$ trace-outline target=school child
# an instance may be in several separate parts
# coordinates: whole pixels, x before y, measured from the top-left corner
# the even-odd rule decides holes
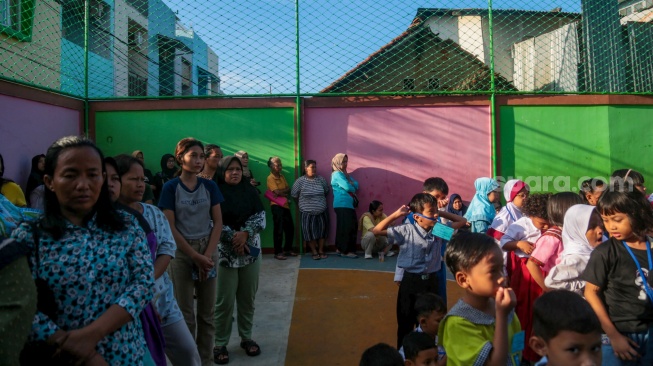
[[[630,169],[620,169],[613,172],[610,178],[610,189],[612,190],[625,192],[628,191],[637,191],[646,196],[646,192],[645,181],[643,176],[640,172]]]
[[[472,200],[464,217],[470,222],[470,228],[471,232],[480,233],[486,233],[496,215],[496,211],[492,203],[499,200],[499,184],[496,180],[489,178],[477,178],[474,183],[476,192]]]
[[[571,207],[565,215],[562,233],[562,238],[564,249],[560,256],[560,261],[550,271],[545,279],[545,288],[563,289],[575,292],[582,296],[584,292],[585,282],[581,278],[593,249],[603,242],[603,225],[601,217],[594,207],[589,205],[580,204]]]
[[[449,190],[448,186],[445,180],[439,177],[430,177],[424,181],[422,193],[427,193],[434,197],[438,203],[438,210],[441,211],[437,220],[455,229],[459,229],[468,226],[467,220],[462,216],[452,213],[447,210],[447,206],[451,203],[447,198]],[[442,262],[440,270],[435,273],[436,279],[440,290],[438,294],[447,304],[446,283],[446,271],[444,268],[444,262]],[[403,269],[397,266],[395,272],[394,282],[398,284],[401,282],[403,275]],[[412,215],[407,215],[403,223],[415,223],[414,219]],[[443,259],[446,246],[446,241],[442,241],[441,256]]]
[[[405,337],[403,341],[403,348],[405,351],[405,366],[426,366],[435,365],[438,358],[438,352],[436,346],[435,346],[431,337],[425,333],[413,332]]]
[[[653,240],[645,234],[653,227],[653,210],[642,193],[635,190],[628,192],[605,191],[597,205],[597,209],[601,215],[606,229],[612,237],[594,249],[581,278],[586,281],[584,294],[600,320],[604,334],[602,349],[603,353],[603,363],[607,365],[653,365],[653,292],[652,288],[653,276],[647,276],[653,268],[651,244]]]
[[[403,366],[404,362],[402,357],[396,349],[385,343],[379,343],[363,351],[359,365],[360,366]]]
[[[499,213],[494,218],[489,228],[486,233],[495,239],[496,243],[499,244],[502,236],[504,235],[509,225],[523,217],[521,210],[524,201],[529,194],[530,188],[526,183],[520,180],[514,179],[506,182],[503,189],[504,197],[506,201],[506,205],[500,209]]]
[[[542,289],[533,279],[527,267],[528,260],[534,248],[534,244],[549,227],[547,208],[550,193],[530,194],[525,201],[522,210],[525,216],[510,225],[500,242],[504,251],[510,252],[506,263],[510,284],[517,296],[517,303],[515,311],[520,320],[522,327],[529,335],[531,331],[532,305],[536,298],[541,295]],[[526,345],[523,356],[526,361],[536,361],[540,358]]]
[[[584,180],[581,184],[579,191],[579,195],[583,201],[584,204],[595,206],[603,193],[607,187],[603,181],[599,179],[592,178],[590,179]]]
[[[446,265],[455,278],[456,283],[464,290],[464,295],[453,307],[441,322],[438,335],[447,354],[447,365],[509,365],[516,366],[520,364],[521,352],[524,346],[524,337],[518,318],[513,310],[517,300],[512,289],[503,287],[506,280],[503,274],[503,258],[502,251],[488,235],[476,233],[459,232],[450,241],[445,254]]]
[[[417,298],[415,302],[415,311],[417,314],[417,320],[418,326],[415,330],[415,332],[422,332],[428,334],[437,348],[438,354],[436,365],[446,365],[446,353],[443,347],[438,345],[438,334],[439,324],[446,314],[447,310],[446,305],[440,296],[430,293],[422,293],[417,295]],[[403,346],[399,351],[402,356],[405,360],[405,357]]]
[[[570,365],[589,366],[601,366],[601,325],[598,318],[589,304],[579,295],[569,291],[561,290],[555,290],[544,294],[534,303],[533,333],[529,340],[530,347],[543,357],[535,366],[566,366]]]
[[[535,248],[531,254],[527,262],[527,268],[533,279],[544,291],[545,289],[544,279],[554,265],[557,264],[559,256],[563,249],[562,236],[564,218],[568,209],[574,205],[583,203],[580,196],[572,192],[561,192],[551,196],[547,205],[547,213],[549,221],[551,225],[535,243]]]
[[[389,245],[397,244],[401,249],[398,255],[397,262],[398,267],[403,268],[404,273],[399,286],[396,311],[398,327],[397,332],[397,349],[401,346],[403,337],[414,329],[417,315],[414,308],[416,295],[422,292],[438,293],[438,283],[435,277],[435,272],[441,269],[441,254],[440,250],[442,243],[441,239],[433,235],[431,231],[437,221],[439,214],[437,207],[437,202],[433,196],[425,193],[418,193],[412,199],[409,207],[404,205],[388,216],[373,228],[374,235],[386,235]],[[413,216],[415,224],[409,223],[397,226],[389,227],[392,222],[409,214]]]

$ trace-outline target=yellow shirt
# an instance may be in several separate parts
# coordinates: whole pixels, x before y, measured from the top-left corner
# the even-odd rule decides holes
[[[272,173],[267,177],[267,186],[269,190],[273,191],[278,190],[289,189],[289,186],[285,178],[281,173],[279,176],[279,178],[275,177]],[[289,205],[287,201],[286,204],[282,207],[286,208],[289,208]],[[271,201],[271,205],[277,205],[277,204]]]
[[[438,338],[444,348],[447,355],[447,365],[457,366],[482,365],[489,359],[495,329],[495,318],[474,308],[460,299],[440,324]],[[508,358],[505,365],[519,366],[525,342],[525,338],[519,321],[513,310],[509,317],[508,332]]]
[[[21,188],[16,183],[12,182],[7,182],[0,188],[0,193],[7,198],[10,202],[16,206],[21,207],[26,207],[27,203],[23,192]]]

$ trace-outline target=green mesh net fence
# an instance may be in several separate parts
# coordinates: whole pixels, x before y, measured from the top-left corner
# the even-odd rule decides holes
[[[653,0],[460,0],[438,1],[392,0],[221,0],[0,0],[0,77],[84,98],[97,99],[132,97],[314,95],[448,94],[483,93],[653,93]]]

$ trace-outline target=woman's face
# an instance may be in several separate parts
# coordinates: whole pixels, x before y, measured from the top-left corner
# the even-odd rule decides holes
[[[460,211],[462,208],[462,202],[460,198],[456,198],[453,202],[453,206],[454,210]]]
[[[245,153],[241,158],[241,162],[244,167],[248,166],[248,164],[249,158],[247,153]]]
[[[183,170],[192,174],[196,174],[200,172],[204,164],[205,156],[203,150],[198,146],[193,146],[181,156],[181,165]]]
[[[120,201],[125,204],[130,204],[135,202],[139,202],[142,200],[145,188],[145,177],[143,168],[138,164],[132,164],[129,171],[124,174],[121,179],[122,187],[120,191]]]
[[[37,166],[38,171],[43,172],[45,168],[45,157],[40,157],[38,161]]]
[[[174,169],[175,167],[175,161],[174,157],[171,157],[167,160],[166,165],[168,169]]]
[[[138,153],[135,157],[137,159],[141,161],[142,162],[144,162],[144,156],[142,152]]]
[[[314,164],[309,164],[306,168],[306,175],[311,178],[315,177],[316,175],[316,165]]]
[[[206,157],[205,162],[206,166],[210,169],[215,171],[218,168],[220,159],[222,158],[222,153],[218,149],[214,149],[210,152],[209,156]]]
[[[348,157],[345,157],[342,162],[341,167],[341,168],[343,171],[347,171],[348,163]]]
[[[272,173],[279,174],[281,173],[283,167],[280,159],[276,161],[273,161],[270,168]]]
[[[236,185],[240,183],[242,179],[242,169],[240,164],[236,160],[232,160],[232,161],[228,166],[225,172],[225,182],[230,185]]]
[[[383,208],[383,204],[381,204],[376,210],[372,212],[373,216],[376,218],[378,218],[382,216],[384,207]]]
[[[99,197],[105,176],[102,170],[103,164],[97,151],[90,146],[67,148],[61,151],[55,165],[53,176],[45,176],[44,181],[47,188],[54,192],[61,208],[61,213],[68,218],[85,216],[91,212]]]
[[[114,202],[120,197],[121,187],[121,182],[120,177],[117,172],[115,168],[110,164],[106,164],[106,172],[108,189],[111,197],[111,201]]]

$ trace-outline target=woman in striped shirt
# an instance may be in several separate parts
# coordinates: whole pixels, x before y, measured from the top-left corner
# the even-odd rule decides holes
[[[312,252],[314,261],[315,260],[328,258],[324,251],[324,243],[328,233],[328,220],[326,196],[330,189],[329,185],[323,177],[317,175],[316,160],[306,160],[303,165],[305,174],[296,180],[291,191],[291,195],[297,199],[300,212],[301,222],[301,228],[304,240],[306,240]]]

